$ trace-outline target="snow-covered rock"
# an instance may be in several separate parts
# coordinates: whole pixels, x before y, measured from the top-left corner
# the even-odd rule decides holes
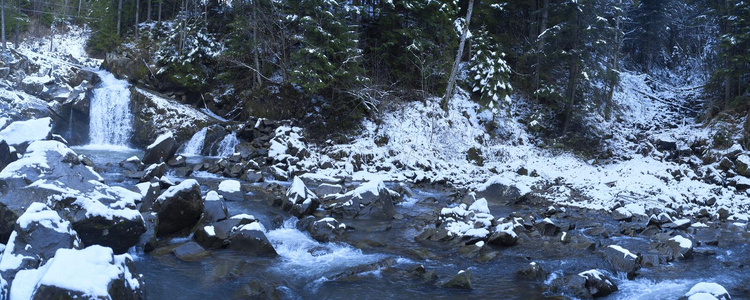
[[[262,226],[258,221],[247,224],[238,226],[231,233],[229,240],[229,248],[233,250],[256,256],[277,256],[278,254],[266,236]]]
[[[26,269],[34,269],[50,260],[55,254],[58,249],[75,248],[81,247],[81,242],[76,231],[72,229],[71,223],[61,218],[56,211],[50,209],[47,205],[40,203],[32,203],[24,214],[20,216],[16,222],[16,229],[9,239],[0,261],[0,271],[6,279],[13,280],[17,272]]]
[[[518,236],[514,230],[515,225],[511,222],[504,222],[496,226],[492,232],[488,240],[489,243],[502,246],[512,246],[516,244],[518,239]]]
[[[638,254],[635,254],[620,246],[616,245],[610,245],[603,250],[603,254],[605,258],[616,272],[623,272],[627,274],[629,278],[634,278],[641,265],[642,256]]]
[[[171,234],[178,233],[193,226],[198,222],[202,215],[204,206],[204,202],[201,196],[200,186],[196,180],[192,179],[188,179],[177,185],[169,188],[161,195],[157,199],[153,206],[153,211],[157,213],[158,217],[158,222],[156,230],[157,236],[165,236]]]
[[[241,183],[236,180],[224,180],[219,184],[218,189],[218,193],[222,196],[227,200],[232,201],[240,201],[244,200],[244,193],[242,192]]]
[[[42,140],[48,137],[52,129],[51,126],[51,118],[47,117],[47,118],[34,119],[25,121],[17,121],[12,123],[0,131],[0,140],[4,140],[11,146],[18,146],[22,144]]]
[[[212,224],[219,221],[224,220],[228,218],[227,208],[222,196],[214,191],[209,191],[204,199],[204,203],[203,224]]]
[[[633,216],[633,215],[627,208],[623,207],[619,207],[611,212],[612,218],[617,221],[625,221],[630,220]]]
[[[557,277],[550,282],[550,289],[553,293],[569,295],[582,299],[588,299],[608,296],[612,293],[618,291],[618,287],[614,283],[614,281],[600,271],[593,269],[578,274],[562,277]]]
[[[287,211],[288,211],[293,215],[299,218],[306,215],[312,214],[321,204],[320,200],[316,194],[309,189],[299,177],[294,177],[292,184],[287,191],[284,199],[282,203],[282,208]]]
[[[483,184],[478,187],[476,191],[477,197],[489,199],[487,200],[494,203],[515,203],[527,195],[531,192],[531,188],[530,182],[532,182],[531,178],[526,176],[521,176],[515,173],[506,173],[494,176],[490,178]]]
[[[716,283],[700,282],[694,286],[680,299],[695,300],[715,299],[718,300],[731,300],[731,297],[726,289],[722,286]]]
[[[131,257],[126,254],[115,256],[110,248],[94,245],[81,250],[71,249],[61,249],[56,252],[53,259],[37,269],[25,270],[18,273],[15,280],[11,284],[10,299],[75,299],[79,298],[100,299],[140,299],[144,298],[142,287],[143,283],[136,271]]]
[[[143,159],[142,160],[144,164],[152,164],[165,163],[174,155],[177,150],[175,139],[173,133],[170,131],[158,136],[151,144],[146,147]]]
[[[327,209],[331,209],[334,214],[343,216],[345,218],[370,217],[382,217],[388,219],[392,218],[395,214],[395,209],[394,202],[398,202],[398,197],[397,193],[386,188],[384,182],[380,179],[375,179],[360,185],[355,189],[342,195],[331,201],[327,201],[324,205]]]
[[[329,242],[334,240],[346,232],[346,225],[337,221],[335,218],[328,217],[318,220],[317,220],[312,216],[307,216],[307,217],[299,221],[297,225],[297,228],[302,231],[308,231],[312,238],[320,242]]]
[[[8,165],[0,174],[0,182],[3,182],[1,202],[18,216],[33,202],[41,200],[49,200],[52,208],[60,212],[62,217],[70,221],[84,243],[88,245],[99,244],[111,247],[118,253],[124,252],[138,241],[138,236],[145,230],[142,218],[136,209],[135,202],[141,200],[142,195],[119,187],[111,187],[101,183],[102,177],[90,167],[82,164],[79,157],[65,145],[56,141],[38,141],[31,144],[22,158]]]
[[[689,239],[678,235],[673,237],[658,245],[657,248],[661,254],[665,257],[667,261],[680,260],[684,260],[692,258],[693,252],[693,242]]]

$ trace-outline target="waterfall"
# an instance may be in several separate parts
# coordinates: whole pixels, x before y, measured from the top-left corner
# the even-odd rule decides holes
[[[232,133],[228,135],[223,139],[219,143],[217,151],[217,156],[222,157],[227,157],[232,155],[235,151],[235,146],[239,144],[239,141],[237,137],[236,132],[232,132]]]
[[[133,118],[129,108],[131,97],[129,87],[126,81],[116,79],[111,73],[104,71],[96,71],[97,74],[101,80],[100,86],[93,91],[93,95],[90,101],[90,144],[95,145],[104,145],[127,146],[133,130],[132,126]]]
[[[207,128],[204,128],[194,134],[189,141],[185,144],[181,154],[187,156],[200,156],[203,149],[207,131]]]

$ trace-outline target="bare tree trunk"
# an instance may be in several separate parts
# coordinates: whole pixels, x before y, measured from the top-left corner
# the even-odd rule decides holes
[[[82,5],[82,0],[79,0],[78,5],[77,17],[78,16],[80,16]]]
[[[121,24],[122,6],[122,1],[124,0],[118,0],[118,4],[117,21],[117,33],[119,37],[121,34]]]
[[[150,22],[151,20],[151,19],[152,11],[151,13],[152,2],[151,0],[147,0],[147,13],[146,22]]]
[[[157,0],[159,1],[158,8],[158,22],[161,26],[162,18],[162,12],[163,0]]]
[[[139,18],[140,4],[140,0],[136,0],[135,22],[135,37],[137,40],[139,33]]]
[[[467,11],[466,23],[463,30],[456,58],[453,65],[444,97],[441,106],[444,111],[448,112],[448,104],[453,95],[456,77],[461,59],[463,55],[463,52],[467,37],[473,9],[474,0],[470,0],[469,5]]]
[[[5,51],[7,50],[6,45],[5,25],[5,21],[4,17],[5,13],[5,0],[0,0],[1,3],[0,8],[0,22],[2,22],[2,27],[1,31],[2,31],[1,35],[2,35],[1,39],[2,45],[2,50]]]
[[[17,20],[15,23],[15,49],[18,49],[19,47],[19,23]],[[20,0],[17,1],[16,11],[16,15],[20,15]]]
[[[257,0],[253,2],[253,12],[252,10],[253,18],[253,37],[254,57],[255,69],[260,72],[259,48],[257,37],[257,29],[258,25],[257,16]],[[262,83],[260,75],[256,72],[254,77],[256,81],[257,87],[260,88]]]
[[[543,55],[544,45],[544,41],[545,37],[544,33],[547,29],[546,26],[548,15],[549,0],[544,0],[542,8],[542,12],[540,30],[537,36],[536,63],[534,75],[535,98],[538,102],[538,91],[540,87],[540,81],[541,61],[542,63],[541,56]]]
[[[613,46],[613,70],[615,73],[619,73],[619,48],[621,44],[620,37],[620,16],[615,14],[615,34]],[[611,118],[611,114],[613,107],[613,96],[616,85],[617,80],[610,78],[611,79],[605,110],[605,120],[609,122]],[[621,5],[622,1],[618,1],[618,5]]]

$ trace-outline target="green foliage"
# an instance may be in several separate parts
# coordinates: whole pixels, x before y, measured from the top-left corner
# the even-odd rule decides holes
[[[471,78],[472,84],[472,91],[479,94],[481,102],[491,108],[500,107],[509,105],[510,98],[508,96],[513,89],[510,83],[511,70],[504,59],[505,54],[499,52],[497,44],[489,33],[483,27],[477,36],[473,37],[474,54],[470,62],[469,78]]]
[[[156,60],[162,67],[157,71],[157,75],[163,76],[170,82],[178,87],[195,92],[201,92],[208,84],[209,74],[206,66],[212,64],[213,59],[221,53],[222,45],[215,40],[215,36],[209,33],[203,23],[186,18],[166,28],[164,34],[165,38],[161,40],[156,55]]]
[[[90,9],[87,16],[92,21],[88,24],[92,29],[93,33],[87,42],[87,50],[94,55],[102,55],[113,50],[121,43],[121,39],[117,32],[117,8],[112,0],[90,0]]]

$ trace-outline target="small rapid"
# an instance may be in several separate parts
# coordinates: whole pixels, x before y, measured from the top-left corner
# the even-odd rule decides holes
[[[181,153],[182,155],[189,156],[200,156],[203,149],[208,127],[202,129],[193,135],[189,141],[185,144]]]

